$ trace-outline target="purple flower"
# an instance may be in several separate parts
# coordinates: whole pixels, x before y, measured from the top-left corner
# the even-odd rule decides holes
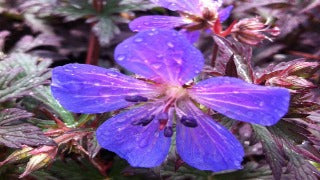
[[[204,59],[200,51],[190,44],[184,36],[173,30],[151,30],[141,32],[119,44],[115,51],[115,58],[118,64],[130,71],[140,76],[136,78],[119,73],[121,72],[89,65],[71,64],[54,68],[53,72],[51,89],[54,96],[66,109],[79,113],[100,113],[125,108],[127,109],[103,123],[98,129],[96,133],[97,140],[102,147],[116,153],[121,157],[127,160],[132,166],[141,167],[152,167],[160,165],[165,159],[168,154],[174,132],[176,132],[176,149],[183,161],[196,168],[203,170],[220,171],[230,169],[241,169],[241,163],[244,153],[242,146],[234,136],[225,128],[217,123],[206,113],[208,109],[199,108],[205,106],[236,120],[264,125],[273,125],[287,112],[290,96],[287,89],[281,88],[260,86],[247,83],[237,78],[225,77],[210,78],[193,85],[193,78],[199,74],[204,65]]]
[[[218,10],[222,5],[222,0],[150,0],[158,5],[173,11],[178,11],[180,15],[179,17],[171,16],[154,15],[150,16],[144,16],[137,18],[130,23],[129,26],[132,31],[149,30],[155,28],[160,28],[171,29],[177,27],[182,27],[192,34],[194,34],[190,36],[199,36],[199,30],[204,30],[209,29],[214,26],[215,21],[219,18],[220,22],[225,21],[229,16],[234,6],[229,6],[225,8]]]

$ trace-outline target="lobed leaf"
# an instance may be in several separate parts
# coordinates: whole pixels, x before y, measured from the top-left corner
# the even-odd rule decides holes
[[[0,62],[0,103],[15,98],[20,97],[24,95],[29,94],[31,89],[41,84],[45,83],[47,79],[49,79],[51,75],[47,68],[52,62],[48,60],[41,60],[37,57],[36,57],[22,53],[13,53],[6,59]]]
[[[0,111],[0,126],[7,125],[5,124],[12,123],[14,121],[22,119],[29,118],[33,116],[33,114],[24,110],[16,108],[8,108],[10,109],[5,109]]]
[[[219,50],[220,54],[219,54],[221,57],[219,61],[226,66],[227,66],[228,62],[232,59],[236,68],[237,76],[248,82],[253,82],[254,78],[253,73],[251,62],[252,51],[251,48],[240,43],[234,42],[218,36],[214,36],[215,43],[219,46]]]
[[[100,18],[100,19],[92,28],[93,32],[95,33],[98,38],[101,45],[103,46],[109,44],[112,38],[116,35],[120,33],[120,29],[116,26],[112,20],[106,17],[102,18]]]
[[[280,179],[282,174],[282,167],[285,165],[286,161],[284,157],[283,158],[284,155],[282,151],[281,146],[279,147],[280,144],[273,139],[271,134],[266,127],[261,126],[257,125],[252,125],[252,127],[255,133],[256,138],[260,141],[261,141],[265,154],[267,160],[272,170],[273,175],[275,179]]]
[[[55,145],[55,142],[51,139],[44,135],[41,129],[37,127],[27,123],[21,123],[23,124],[11,125],[4,125],[0,126],[0,144],[13,148],[21,148],[25,145],[31,146],[50,145]]]

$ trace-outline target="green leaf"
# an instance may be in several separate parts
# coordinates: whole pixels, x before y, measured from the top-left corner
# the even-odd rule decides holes
[[[90,4],[88,0],[68,0],[56,8],[55,12],[57,15],[61,15],[65,16],[65,20],[68,21],[73,21],[77,19],[85,17],[89,15],[95,15],[96,13],[95,9],[93,8],[92,4]]]
[[[112,20],[106,17],[102,18],[100,18],[100,19],[92,28],[93,32],[95,33],[98,38],[101,45],[103,46],[109,44],[111,40],[115,35],[120,33],[120,29],[114,24]]]
[[[46,86],[39,86],[39,87],[32,89],[32,97],[33,97],[46,105],[52,109],[68,126],[71,126],[75,124],[75,120],[73,114],[70,112],[64,109],[59,103],[52,95],[51,92],[50,87]]]
[[[22,53],[14,53],[9,56],[10,57],[0,62],[0,103],[15,98],[20,97],[24,95],[29,94],[31,89],[35,87],[45,83],[49,79],[51,75],[47,68],[52,62],[48,60],[42,60],[37,57],[29,55]]]

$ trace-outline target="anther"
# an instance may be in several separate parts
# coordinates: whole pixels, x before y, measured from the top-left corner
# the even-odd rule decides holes
[[[192,118],[193,117],[182,116],[180,120],[181,123],[187,127],[189,127],[193,128],[198,126],[197,121],[196,123],[196,119]]]
[[[138,95],[135,95],[131,96],[125,96],[124,99],[129,102],[147,102],[148,100],[148,98]]]
[[[164,136],[167,137],[172,137],[173,133],[173,128],[170,126],[166,126],[164,129]]]
[[[140,121],[142,126],[146,126],[147,125],[153,120],[155,116],[153,115],[149,116],[151,117],[146,117],[141,119]]]
[[[154,118],[156,116],[152,115],[151,116],[142,118],[143,119],[136,120],[130,123],[133,125],[140,125],[145,126],[149,124]]]
[[[159,122],[167,121],[168,119],[168,113],[162,112],[163,113],[159,113],[157,116],[158,121],[159,119]]]

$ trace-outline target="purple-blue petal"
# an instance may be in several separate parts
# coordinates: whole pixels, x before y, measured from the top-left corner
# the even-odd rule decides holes
[[[225,128],[217,123],[207,115],[206,115],[200,110],[190,101],[180,102],[179,108],[188,116],[192,117],[197,120],[198,126],[196,127],[187,127],[181,123],[177,123],[176,132],[176,141],[177,151],[183,161],[192,166],[198,169],[203,170],[219,171],[236,169],[240,169],[242,160],[244,155],[244,151],[242,146],[238,140]]]
[[[200,82],[189,90],[190,96],[198,102],[217,111],[222,114],[234,119],[247,122],[264,125],[272,125],[276,123],[287,113],[290,99],[290,94],[288,90],[284,88],[261,86],[247,83],[237,78],[225,77],[218,77],[214,78],[211,78]]]
[[[197,42],[200,37],[201,32],[199,30],[195,31],[187,31],[186,29],[182,29],[179,31],[181,34],[185,34],[183,35],[188,39],[190,43],[194,43]]]
[[[233,7],[234,6],[231,5],[227,6],[227,7],[220,10],[219,9],[218,15],[219,13],[219,18],[220,22],[223,22],[228,19],[230,15],[233,8]]]
[[[130,22],[129,27],[132,31],[136,31],[149,30],[156,28],[168,29],[172,29],[180,26],[186,24],[182,17],[170,16],[153,15],[151,16],[144,16],[137,18]]]
[[[180,11],[187,12],[193,14],[200,14],[199,0],[150,0],[154,3],[165,8],[169,9],[173,11]]]
[[[139,95],[145,97],[153,97],[157,95],[156,91],[154,87],[144,82],[122,74],[116,71],[90,65],[80,64],[69,64],[67,65],[53,68],[51,90],[53,95],[60,103],[63,107],[70,111],[78,113],[99,113],[116,110],[131,105],[132,103],[125,100],[126,95],[127,96]]]
[[[137,74],[160,83],[169,83],[175,85],[181,85],[192,79],[195,76],[201,71],[204,64],[204,59],[202,53],[196,48],[181,34],[174,30],[154,29],[152,30],[144,31],[140,32],[134,36],[127,39],[118,45],[115,50],[115,58],[118,64],[119,64],[130,71]]]
[[[159,166],[165,159],[169,151],[170,146],[171,138],[165,137],[162,131],[159,130],[159,123],[157,120],[153,120],[151,123],[146,126],[132,125],[131,123],[151,114],[159,104],[147,104],[147,105],[137,108],[126,111],[119,114],[103,123],[97,130],[96,135],[98,143],[104,148],[117,154],[121,157],[125,159],[129,162],[131,166],[138,167],[152,167]]]

